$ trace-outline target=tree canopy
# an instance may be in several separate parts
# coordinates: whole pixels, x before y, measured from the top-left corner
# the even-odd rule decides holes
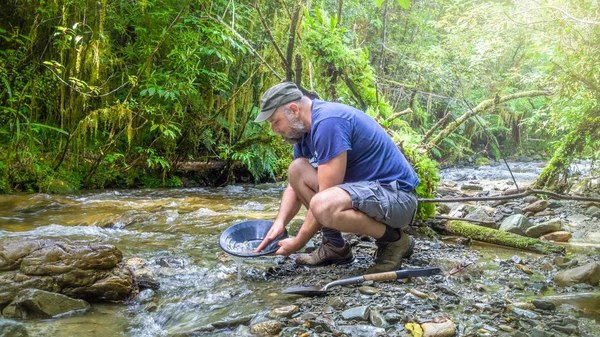
[[[217,175],[197,179],[202,184],[218,185],[236,181],[271,181],[284,179],[292,148],[279,140],[266,125],[253,123],[264,90],[282,80],[293,80],[308,93],[358,107],[375,118],[385,128],[416,167],[423,181],[419,195],[431,195],[437,181],[437,163],[537,153],[551,160],[536,184],[540,188],[567,189],[569,163],[576,158],[598,159],[599,124],[600,64],[597,48],[600,43],[600,5],[593,1],[419,1],[397,0],[249,1],[219,0],[175,1],[167,0],[119,1],[93,0],[21,1],[8,0],[3,8],[0,29],[0,191],[50,191],[57,180],[77,188],[182,186],[183,168],[190,163],[203,163],[206,167],[219,162]]]

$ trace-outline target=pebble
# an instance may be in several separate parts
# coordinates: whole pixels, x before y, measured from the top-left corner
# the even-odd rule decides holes
[[[455,336],[456,332],[456,328],[454,324],[451,320],[446,320],[445,322],[435,323],[423,323],[421,326],[423,330],[423,337],[446,337]]]
[[[279,318],[290,317],[297,312],[298,312],[299,308],[298,306],[294,305],[290,305],[288,306],[272,309],[270,312],[270,317],[275,318]]]
[[[424,298],[422,299],[428,298],[428,294],[415,289],[411,289],[413,288],[409,289],[409,292],[415,296],[419,297],[420,298]]]
[[[552,310],[556,309],[556,308],[555,304],[549,301],[541,300],[532,300],[532,303],[536,308],[544,310]]]
[[[359,307],[355,307],[348,309],[343,312],[342,313],[342,317],[346,320],[360,320],[367,321],[369,318],[369,311],[370,311],[368,306],[361,306]]]
[[[499,329],[506,332],[510,332],[514,331],[514,328],[510,327],[512,326],[504,325],[498,325],[498,329]]]
[[[362,286],[358,289],[361,294],[369,295],[373,295],[378,293],[379,291],[379,289],[374,287],[368,286]]]
[[[282,329],[282,324],[277,320],[269,320],[267,321],[261,322],[254,325],[250,328],[251,333],[263,336],[270,336],[279,334]]]
[[[379,311],[375,310],[371,310],[369,314],[369,320],[373,326],[381,328],[387,328],[389,325],[385,318]]]
[[[335,296],[329,300],[328,305],[337,310],[340,310],[344,308],[346,304],[340,296]]]

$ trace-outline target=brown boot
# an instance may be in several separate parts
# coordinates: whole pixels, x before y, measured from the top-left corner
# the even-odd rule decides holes
[[[329,242],[324,237],[321,246],[309,254],[299,254],[296,258],[296,263],[300,265],[315,266],[320,266],[332,264],[346,264],[352,262],[354,258],[350,245],[346,241],[344,247],[336,247]]]
[[[401,237],[399,240],[392,242],[378,242],[376,243],[378,247],[376,254],[375,264],[369,267],[366,272],[367,274],[385,272],[396,270],[401,267],[402,258],[407,258],[412,255],[415,242],[414,239],[405,233],[401,233]]]

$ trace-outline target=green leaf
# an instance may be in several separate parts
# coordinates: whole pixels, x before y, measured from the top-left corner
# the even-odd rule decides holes
[[[377,8],[381,7],[384,1],[385,0],[374,0],[376,7],[379,7]]]
[[[41,128],[50,130],[54,131],[67,135],[69,135],[70,134],[66,131],[62,129],[47,125],[38,123],[32,123],[29,122],[25,123],[21,123],[29,125],[34,128]]]
[[[398,4],[403,8],[405,9],[409,9],[410,7],[410,0],[398,0]]]

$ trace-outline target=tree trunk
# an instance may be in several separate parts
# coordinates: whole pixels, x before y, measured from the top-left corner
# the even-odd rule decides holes
[[[568,173],[568,169],[572,159],[578,154],[582,152],[585,147],[588,137],[595,135],[596,136],[591,138],[597,138],[600,131],[600,117],[589,117],[582,120],[580,124],[564,138],[550,161],[538,178],[534,186],[537,189],[543,189],[545,188],[554,190],[558,192],[564,192],[568,186],[565,182],[561,183],[561,178],[566,179]]]

